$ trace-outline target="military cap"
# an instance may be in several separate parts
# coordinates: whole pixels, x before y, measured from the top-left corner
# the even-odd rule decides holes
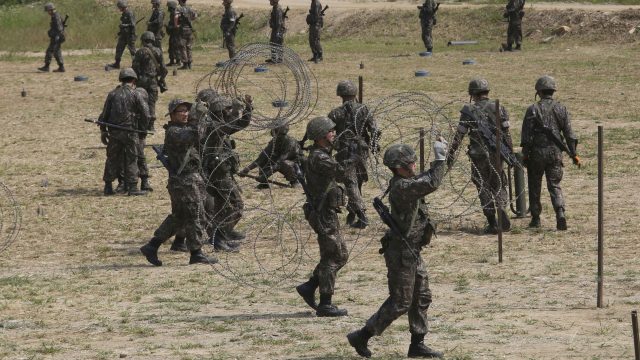
[[[474,79],[469,82],[468,91],[469,95],[476,95],[483,92],[487,92],[491,90],[490,89],[489,84],[487,80],[482,78],[477,78],[479,79]]]
[[[394,144],[389,147],[385,152],[383,158],[383,164],[390,168],[396,168],[405,167],[412,163],[415,163],[417,159],[415,152],[411,146],[404,144]]]
[[[202,90],[197,93],[196,99],[200,101],[203,101],[209,103],[216,99],[219,95],[218,95],[217,91],[216,91],[212,89],[208,88]]]
[[[356,96],[357,92],[357,88],[353,83],[352,81],[348,80],[343,80],[338,83],[336,92],[337,96]]]
[[[557,88],[555,80],[552,76],[544,75],[537,80],[535,86],[535,91],[551,90],[555,91]]]
[[[288,124],[284,124],[276,127],[272,129],[272,134],[273,136],[280,135],[285,135],[287,134],[289,130],[289,126]]]
[[[316,117],[309,121],[307,125],[306,134],[308,139],[313,140],[323,137],[331,130],[334,129],[335,125],[336,125],[332,120],[325,116],[319,116],[321,117]]]
[[[155,36],[152,32],[148,31],[145,31],[141,36],[141,41],[144,42],[154,42],[155,40]]]
[[[44,5],[44,11],[48,11],[55,10],[55,7],[53,3],[49,2]]]
[[[177,1],[173,0],[169,0],[168,2],[167,0],[167,4],[168,8],[173,9],[175,9],[178,5]]]
[[[219,113],[223,111],[225,109],[233,106],[233,102],[231,98],[225,95],[219,95],[219,96],[213,99],[210,104],[210,111],[214,113]]]
[[[174,112],[178,106],[182,105],[186,105],[188,110],[190,110],[192,105],[192,103],[186,101],[178,98],[170,101],[168,105],[168,113],[164,116],[167,116]]]
[[[125,79],[130,79],[132,78],[137,80],[138,78],[136,72],[131,68],[124,68],[120,70],[119,76],[119,80],[122,81],[127,80]]]
[[[116,5],[117,5],[118,8],[126,8],[128,5],[126,0],[118,0]]]

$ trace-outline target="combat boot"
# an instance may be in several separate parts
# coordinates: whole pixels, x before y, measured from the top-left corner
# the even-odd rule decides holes
[[[362,329],[352,332],[347,335],[348,342],[356,351],[359,355],[366,358],[370,358],[372,354],[368,347],[368,341],[373,335],[366,328],[362,328]]]
[[[59,65],[60,66],[56,69],[52,71],[54,72],[61,73],[64,73],[66,71],[64,67],[64,65]]]
[[[172,244],[170,248],[171,251],[182,252],[187,252],[189,251],[185,243],[185,237],[176,235]]]
[[[319,317],[336,317],[347,316],[348,314],[347,309],[340,309],[331,303],[332,294],[320,294],[320,304],[315,314]]]
[[[115,195],[115,193],[113,189],[112,184],[111,182],[105,182],[103,193],[104,193],[104,196],[108,196]]]
[[[497,234],[498,230],[497,223],[495,215],[486,215],[488,223],[486,227],[484,229],[484,233],[487,234]]]
[[[516,44],[515,50],[518,51],[522,50],[521,49],[521,44]]]
[[[364,211],[361,210],[356,212],[357,217],[358,215],[358,220],[349,225],[353,228],[360,229],[365,229],[369,224],[368,220]]]
[[[48,72],[50,71],[49,64],[45,64],[44,66],[37,69],[39,71],[44,72]]]
[[[296,290],[303,299],[307,305],[309,305],[312,309],[317,310],[318,306],[315,300],[315,292],[318,286],[318,281],[312,278],[310,280],[304,283],[297,286]]]
[[[541,223],[539,215],[532,215],[532,218],[528,226],[530,228],[539,228],[541,227]]]
[[[433,48],[431,47],[429,48],[427,48],[427,52],[432,53],[433,53]]]
[[[141,180],[141,190],[143,191],[152,192],[153,190],[153,189],[150,185],[148,179],[148,177],[142,177]]]
[[[170,59],[170,62],[165,65],[167,67],[175,65],[177,63],[173,60],[175,59]]]
[[[189,64],[186,62],[184,62],[182,66],[177,69],[180,70],[188,70],[189,68]]]
[[[120,67],[120,62],[118,61],[115,62],[111,64],[108,64],[107,67],[113,69],[119,69]]]
[[[162,266],[162,261],[159,260],[157,255],[158,249],[162,243],[161,238],[153,237],[149,242],[140,248],[141,253],[145,256],[148,262],[155,266]]]
[[[412,334],[411,339],[411,343],[408,352],[408,358],[438,358],[440,359],[444,357],[442,352],[437,351],[430,348],[423,343],[425,334]]]
[[[355,219],[356,216],[354,212],[349,211],[347,216],[346,218],[346,222],[348,225],[352,225],[354,223]]]
[[[234,230],[229,230],[231,231],[227,231],[226,234],[227,238],[232,241],[240,241],[245,239],[246,237],[246,235],[245,234]]]
[[[220,230],[216,230],[212,240],[210,240],[210,244],[214,245],[214,251],[225,252],[239,252],[239,245],[230,243],[224,233]]]
[[[188,69],[191,70],[192,68],[192,62],[188,62]]]
[[[203,253],[201,249],[197,249],[199,250],[195,250],[191,251],[191,254],[189,264],[196,264],[200,263],[207,264],[214,264],[218,263],[218,259],[214,257],[208,257]]]
[[[499,215],[501,218],[501,223],[503,232],[504,231],[509,231],[511,228],[511,224],[510,219],[508,215],[503,209],[499,210]]]
[[[320,53],[318,53],[316,57],[316,61],[314,62],[318,63],[323,61],[323,55],[321,51]]]
[[[126,183],[119,179],[118,180],[118,184],[115,190],[117,193],[121,193],[122,194],[127,193],[127,188]]]
[[[136,196],[147,195],[147,192],[142,190],[138,190],[137,185],[137,183],[127,183],[128,192],[128,196]]]
[[[563,231],[567,230],[567,223],[563,208],[559,208],[555,210],[557,211],[556,212],[557,230]]]

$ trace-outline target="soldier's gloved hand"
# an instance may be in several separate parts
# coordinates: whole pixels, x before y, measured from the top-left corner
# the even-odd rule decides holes
[[[108,131],[102,131],[101,134],[101,140],[102,144],[107,145],[108,145],[109,141]]]
[[[238,174],[240,176],[244,176],[248,175],[249,171],[250,171],[248,167],[246,167],[242,169]]]
[[[448,148],[448,142],[442,137],[438,137],[436,141],[434,142],[433,147],[435,161],[442,161],[446,160],[447,156]]]
[[[582,164],[579,157],[577,156],[579,155],[575,155],[572,159],[574,165],[578,166],[578,168],[581,168]]]

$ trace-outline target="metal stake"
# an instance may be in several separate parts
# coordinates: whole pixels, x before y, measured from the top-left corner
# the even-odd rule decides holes
[[[500,179],[502,179],[502,162],[500,150],[501,150],[501,139],[502,135],[501,126],[501,120],[500,105],[499,100],[496,99],[495,103],[496,119],[496,170]],[[496,204],[498,209],[497,213],[498,247],[498,259],[499,263],[502,263],[503,256],[503,235],[502,231],[501,206],[497,201]],[[502,190],[501,188],[497,191],[499,192]],[[502,188],[503,184],[500,184]]]
[[[604,249],[603,242],[604,241],[603,234],[603,186],[604,188],[603,179],[603,126],[599,124],[598,129],[598,231],[598,265],[597,273],[598,271],[597,280],[597,308],[603,308],[603,253]]]

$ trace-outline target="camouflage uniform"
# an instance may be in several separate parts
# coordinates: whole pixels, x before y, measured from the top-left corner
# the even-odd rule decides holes
[[[225,8],[220,24],[220,26],[223,36],[223,45],[227,48],[230,60],[235,56],[235,37],[237,29],[236,21],[238,17],[235,9],[231,6],[231,2],[224,2]]]
[[[138,175],[141,180],[142,187],[141,185],[142,190],[152,190],[149,186],[148,182],[149,174],[148,166],[144,152],[146,143],[146,134],[138,134],[137,151],[137,157]],[[148,103],[149,96],[147,90],[141,87],[136,87],[135,91],[140,94],[144,101]],[[136,119],[136,124],[139,124],[142,121],[140,115]],[[137,125],[136,128],[141,128],[141,126]],[[151,109],[150,112],[150,121],[151,119]],[[149,128],[149,126],[147,126],[145,130]]]
[[[508,19],[507,42],[506,46],[504,49],[511,52],[514,41],[516,45],[515,50],[521,50],[522,34],[522,18],[524,15],[523,7],[524,5],[524,0],[509,0],[504,13],[503,16]]]
[[[179,36],[180,40],[179,45],[180,58],[183,64],[182,69],[190,69],[192,62],[192,53],[193,39],[194,41],[192,22],[196,19],[196,14],[190,7],[183,3],[176,11],[175,16],[177,19],[177,24],[179,27]]]
[[[60,14],[56,12],[51,3],[51,9],[54,11],[51,15],[50,29],[48,31],[48,35],[50,39],[50,42],[45,55],[45,65],[41,70],[48,71],[53,56],[54,57],[59,67],[57,71],[62,73],[64,70],[64,63],[61,50],[61,45],[65,40],[64,26]]]
[[[132,11],[127,8],[125,8],[120,17],[120,30],[118,34],[118,41],[116,47],[115,62],[114,64],[116,68],[119,67],[120,63],[125,47],[128,49],[132,57],[133,57],[136,51],[135,43],[137,38],[135,30],[136,19]]]
[[[148,103],[151,116],[148,129],[153,130],[156,117],[156,103],[158,99],[158,77],[162,77],[166,76],[167,70],[163,62],[162,50],[152,45],[153,41],[143,41],[143,47],[137,50],[133,60],[132,66],[138,76],[136,85],[145,89],[148,93]],[[145,34],[151,35],[149,32]]]
[[[130,189],[136,187],[138,175],[138,133],[112,128],[101,125],[102,132],[108,131],[107,159],[105,165],[103,180],[107,183],[111,183],[123,171],[126,184]],[[147,103],[137,91],[129,84],[121,84],[108,94],[99,121],[138,130],[146,130],[150,116]],[[138,124],[133,123],[138,116]]]
[[[320,42],[320,38],[321,30],[323,26],[323,21],[322,6],[319,0],[312,0],[308,15],[307,16],[306,21],[309,26],[309,42],[311,50],[313,54],[311,61],[317,62],[323,60],[323,51]]]
[[[164,36],[163,28],[164,16],[164,11],[157,6],[155,4],[159,4],[159,0],[155,0],[153,9],[152,13],[148,22],[147,23],[147,30],[153,33],[155,39],[154,46],[159,49],[162,54],[162,40]]]
[[[284,37],[286,32],[284,11],[283,13],[282,7],[272,0],[272,5],[273,5],[270,17],[269,24],[271,30],[270,41],[273,45],[280,46],[280,47],[284,45]],[[282,61],[282,50],[276,48],[272,50],[271,62],[278,63]]]
[[[180,63],[179,40],[180,42],[179,32],[179,28],[175,26],[174,20],[176,12],[176,8],[177,4],[175,1],[168,1],[167,4],[169,12],[168,21],[166,25],[166,30],[169,37],[169,45],[168,52],[170,61],[167,66],[169,66]]]
[[[437,10],[437,5],[435,0],[425,0],[424,4],[420,7],[420,11],[419,15],[422,31],[422,39],[425,47],[430,53],[433,49],[432,32],[433,27],[436,23],[435,14]]]

